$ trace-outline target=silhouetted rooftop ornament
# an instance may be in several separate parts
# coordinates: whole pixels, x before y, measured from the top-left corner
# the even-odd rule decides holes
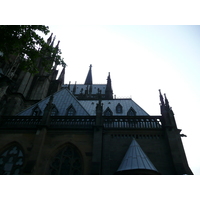
[[[159,91],[160,97],[161,105],[164,105],[164,102],[163,97],[161,93],[161,92],[160,88]]]
[[[51,44],[52,48],[53,47],[55,39],[56,39],[56,37],[55,35]]]
[[[165,104],[168,108],[169,106],[169,102],[166,96],[166,94],[164,94],[165,98]]]
[[[51,33],[51,34],[47,41],[47,44],[50,44],[51,42],[53,33]]]
[[[91,72],[92,65],[90,64],[88,73],[85,81],[85,85],[92,85],[92,70]]]
[[[55,48],[58,49],[59,48],[59,44],[60,42],[59,40]]]

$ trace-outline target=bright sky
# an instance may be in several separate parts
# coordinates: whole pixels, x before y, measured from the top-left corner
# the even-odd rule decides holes
[[[114,95],[117,97],[130,97],[146,111],[151,115],[160,115],[159,98],[158,89],[161,89],[162,93],[166,93],[170,104],[174,112],[177,125],[187,137],[182,138],[189,165],[194,174],[200,174],[200,144],[199,146],[200,136],[198,125],[199,124],[200,102],[199,78],[200,70],[200,26],[138,26],[140,25],[130,26],[126,25],[120,26],[70,26],[49,26],[51,31],[56,35],[56,41],[60,40],[60,48],[65,61],[67,63],[65,83],[71,82],[73,85],[77,80],[77,83],[84,83],[90,65],[92,63],[93,83],[106,83],[106,79],[109,71],[111,73],[111,77]]]

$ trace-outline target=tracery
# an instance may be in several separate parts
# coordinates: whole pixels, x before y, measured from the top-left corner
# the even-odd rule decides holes
[[[20,174],[22,165],[23,165],[24,159],[24,155],[21,149],[16,145],[13,145],[8,148],[2,153],[1,152],[0,159],[0,174],[5,175],[15,175]]]
[[[77,148],[70,144],[68,144],[68,145],[57,153],[53,161],[50,165],[50,174],[55,175],[78,175],[82,174],[82,159],[80,154]]]

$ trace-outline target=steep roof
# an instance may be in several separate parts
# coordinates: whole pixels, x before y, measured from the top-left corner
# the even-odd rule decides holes
[[[137,104],[131,99],[115,99],[111,100],[102,100],[103,108],[103,113],[108,107],[112,111],[113,115],[118,116],[127,116],[127,113],[131,107],[132,108],[135,110],[137,116],[148,116],[149,114],[145,111]],[[87,111],[90,115],[96,115],[96,105],[98,102],[98,100],[81,100],[79,101],[82,105]],[[122,112],[120,113],[117,112],[116,108],[119,103],[122,107]]]
[[[53,105],[54,103],[58,111],[57,117],[58,116],[64,116],[66,115],[66,111],[71,105],[75,108],[76,112],[76,115],[81,116],[88,116],[89,114],[85,109],[68,89],[67,89],[64,88],[59,91],[55,93],[54,92]],[[42,115],[44,110],[46,106],[46,105],[49,101],[50,96],[48,96],[48,97],[43,100],[42,100],[28,108],[17,114],[20,116],[28,116],[32,115],[33,111],[33,107],[34,109],[37,105],[42,112],[41,113]]]
[[[136,141],[134,138],[128,149],[117,171],[133,170],[140,169],[152,170],[157,172],[157,170],[155,167],[144,152],[143,151],[139,145]]]

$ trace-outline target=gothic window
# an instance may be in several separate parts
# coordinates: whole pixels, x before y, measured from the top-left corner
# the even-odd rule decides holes
[[[122,113],[122,106],[119,102],[118,105],[116,107],[116,113]]]
[[[131,107],[127,113],[128,116],[136,116],[136,111]]]
[[[51,112],[51,116],[56,116],[58,114],[58,110],[55,105],[54,105]]]
[[[41,111],[38,105],[37,106],[33,108],[32,115],[35,116],[40,116],[41,112]]]
[[[20,174],[21,168],[23,164],[24,156],[21,149],[16,145],[13,145],[5,150],[4,152],[0,154],[0,174],[3,175],[16,175]]]
[[[74,107],[72,106],[74,105],[70,105],[67,110],[66,116],[67,115],[68,116],[75,116],[76,115],[76,111]]]
[[[104,111],[104,116],[112,116],[113,114],[109,107]]]
[[[53,175],[79,175],[83,174],[83,167],[82,158],[77,148],[74,146],[70,144],[69,144],[59,152],[55,157],[53,161],[50,165],[50,174]]]

